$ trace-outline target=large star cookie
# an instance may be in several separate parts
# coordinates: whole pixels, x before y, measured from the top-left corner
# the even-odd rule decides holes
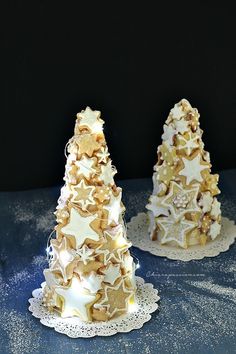
[[[125,284],[124,279],[121,279],[121,280],[115,287],[111,286],[105,286],[104,292],[105,292],[100,302],[95,304],[94,307],[97,308],[106,308],[110,318],[114,316],[117,313],[122,312],[126,312],[129,304],[129,301],[133,295],[133,292],[126,288]]]
[[[182,158],[184,167],[179,171],[179,175],[185,177],[186,181],[186,185],[188,185],[193,181],[202,182],[203,180],[202,173],[205,169],[209,169],[209,164],[205,163],[202,163],[201,156],[202,155],[198,154],[196,156],[191,159],[183,158],[185,157]]]
[[[186,234],[195,227],[198,226],[194,222],[187,220],[176,221],[175,219],[168,217],[164,217],[162,218],[158,218],[157,221],[158,226],[160,226],[163,232],[163,234],[161,240],[161,244],[164,244],[171,241],[175,241],[179,246],[183,248],[187,248]]]
[[[70,215],[70,220],[68,224],[62,228],[61,227],[61,232],[66,235],[74,237],[77,249],[84,243],[86,239],[97,241],[99,240],[99,235],[93,228],[93,223],[97,218],[97,214],[92,215],[90,216],[86,216],[80,215],[79,211],[73,208],[71,208]]]
[[[55,290],[57,294],[61,296],[62,300],[62,310],[61,315],[63,318],[68,317],[79,316],[82,320],[86,321],[90,321],[91,317],[89,311],[90,308],[97,299],[97,296],[87,291],[82,287],[81,283],[76,276],[74,276],[69,287],[56,287]]]
[[[89,129],[92,133],[101,133],[102,131],[102,127],[104,123],[105,122],[101,119],[100,118],[101,112],[99,111],[94,111],[89,108],[91,107],[85,107],[87,108],[83,111],[77,114],[77,118],[79,118],[79,125],[81,128],[85,127]]]
[[[200,208],[197,204],[197,198],[199,190],[199,186],[193,186],[193,187],[189,189],[185,189],[180,185],[173,181],[171,181],[170,184],[170,188],[168,194],[162,199],[161,203],[162,207],[163,207],[170,210],[174,219],[179,220],[185,213],[200,212]]]
[[[94,135],[86,134],[82,134],[84,135],[80,135],[78,140],[77,143],[79,147],[79,153],[82,154],[86,154],[90,157],[92,157],[94,151],[98,150],[100,148],[100,144],[96,141],[96,139]]]

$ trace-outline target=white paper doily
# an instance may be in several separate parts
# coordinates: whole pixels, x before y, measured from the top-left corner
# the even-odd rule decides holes
[[[78,337],[87,338],[97,336],[110,336],[120,332],[128,332],[132,330],[141,328],[143,324],[151,319],[151,315],[158,307],[157,301],[159,300],[158,291],[154,289],[152,284],[143,282],[145,281],[141,277],[136,277],[137,290],[136,297],[136,301],[137,305],[133,311],[106,322],[93,322],[89,323],[83,322],[77,317],[69,318],[62,318],[56,313],[51,313],[42,305],[42,287],[46,284],[43,283],[41,288],[36,289],[32,292],[33,298],[28,299],[30,304],[29,309],[34,317],[39,318],[41,323],[46,326],[53,328],[58,332],[73,338],[80,338]]]
[[[222,218],[222,223],[221,234],[213,241],[207,242],[205,246],[198,245],[192,246],[187,249],[184,249],[166,245],[161,245],[159,241],[152,241],[149,236],[148,229],[149,220],[148,219],[148,215],[145,213],[140,213],[136,216],[132,217],[130,221],[127,225],[127,229],[128,237],[134,246],[142,250],[147,251],[157,256],[167,257],[168,258],[174,260],[188,261],[192,260],[201,259],[205,257],[214,257],[220,254],[220,253],[228,250],[231,244],[233,244],[236,237],[236,227],[233,221],[225,217]]]

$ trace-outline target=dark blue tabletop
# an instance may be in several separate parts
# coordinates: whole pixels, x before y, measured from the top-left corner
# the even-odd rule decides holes
[[[0,329],[0,353],[11,353],[15,354],[30,353],[141,353],[236,353],[236,341],[235,331],[236,325],[236,293],[235,289],[236,253],[236,245],[231,246],[230,250],[214,258],[207,258],[199,261],[181,262],[157,257],[133,247],[132,251],[139,260],[142,267],[136,272],[148,282],[152,282],[159,291],[161,297],[159,310],[152,315],[152,319],[140,329],[124,334],[117,334],[111,337],[97,337],[90,339],[71,339],[44,326],[28,312],[28,299],[31,295],[31,291],[39,286],[43,279],[42,271],[47,265],[45,254],[47,238],[55,222],[53,213],[59,193],[59,187],[18,192],[0,192]],[[123,201],[127,208],[126,221],[138,212],[143,211],[152,187],[150,179],[138,179],[117,182],[123,189]],[[223,207],[223,215],[236,220],[236,170],[229,170],[221,173],[220,186],[222,193],[220,197]]]

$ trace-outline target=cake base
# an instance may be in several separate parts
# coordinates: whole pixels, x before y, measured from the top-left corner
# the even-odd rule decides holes
[[[83,322],[78,317],[66,318],[62,318],[57,312],[51,313],[43,306],[42,298],[43,296],[43,288],[45,284],[44,282],[40,288],[33,291],[33,298],[28,299],[30,304],[29,309],[33,316],[40,319],[40,322],[44,325],[55,329],[57,332],[65,334],[72,338],[88,338],[96,336],[110,336],[120,332],[129,332],[134,329],[138,329],[151,319],[151,315],[158,307],[157,301],[159,300],[158,291],[154,289],[152,284],[143,282],[145,281],[141,277],[136,277],[137,292],[136,293],[136,304],[132,307],[128,313],[105,322]]]
[[[227,218],[223,217],[222,220],[222,226],[220,235],[216,239],[212,241],[207,242],[204,246],[200,245],[193,245],[186,249],[167,244],[162,245],[158,240],[153,241],[150,238],[148,230],[149,224],[148,215],[145,213],[140,213],[133,217],[127,225],[127,232],[129,239],[132,243],[132,245],[142,250],[147,251],[154,255],[168,258],[174,260],[188,261],[192,260],[201,259],[205,257],[214,257],[218,255],[222,252],[227,251],[234,242],[236,237],[236,227],[233,221]]]

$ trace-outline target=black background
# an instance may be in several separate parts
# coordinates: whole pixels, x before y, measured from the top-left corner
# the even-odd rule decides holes
[[[119,1],[7,1],[1,12],[4,38],[1,53],[2,82],[3,88],[1,110],[1,161],[0,190],[13,190],[49,186],[62,183],[65,161],[63,153],[65,143],[72,136],[76,113],[87,106],[102,111],[102,117],[106,121],[105,132],[112,158],[119,172],[117,178],[134,178],[151,176],[153,166],[156,161],[156,149],[161,140],[163,124],[172,106],[183,97],[189,99],[192,105],[198,108],[201,115],[201,126],[205,132],[203,136],[206,148],[210,152],[214,171],[236,167],[236,75],[235,12],[230,2],[198,1],[127,2],[122,8]]]

